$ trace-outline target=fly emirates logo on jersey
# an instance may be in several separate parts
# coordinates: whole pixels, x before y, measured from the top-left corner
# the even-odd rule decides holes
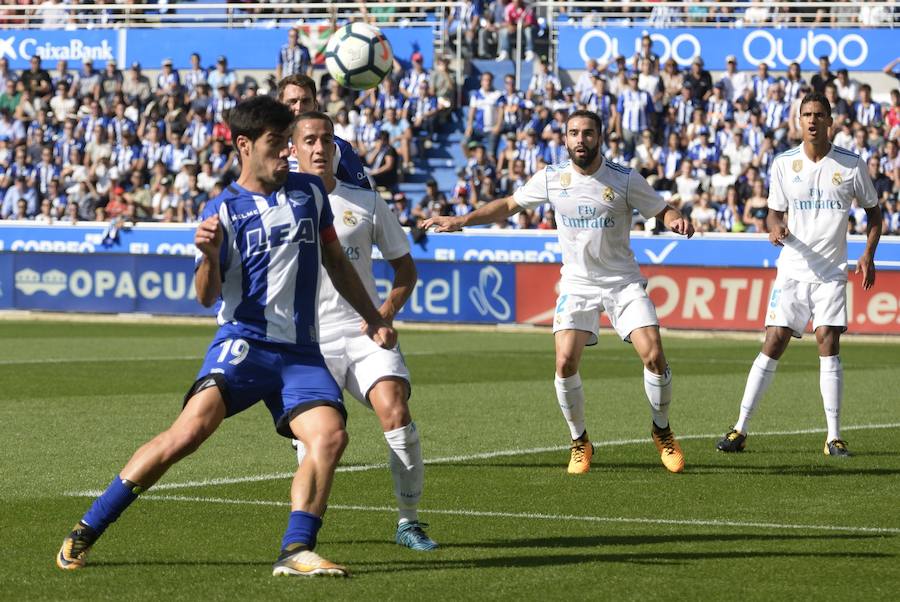
[[[796,211],[836,210],[841,211],[845,208],[841,200],[824,198],[826,195],[825,191],[815,188],[808,188],[808,198],[803,200],[796,198],[792,200],[791,208]]]
[[[561,222],[566,228],[587,229],[603,229],[615,227],[616,223],[615,218],[606,214],[602,214],[598,212],[598,208],[592,205],[582,204],[577,206],[578,215],[574,217],[560,213]]]

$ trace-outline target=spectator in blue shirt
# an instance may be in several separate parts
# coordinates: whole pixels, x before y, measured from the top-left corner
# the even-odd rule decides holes
[[[216,65],[216,69],[209,73],[208,80],[211,89],[216,90],[224,86],[230,96],[237,96],[237,79],[235,73],[227,68],[227,58],[221,54],[217,59]]]
[[[6,192],[3,199],[2,207],[0,207],[0,218],[5,219],[16,214],[20,201],[25,201],[25,214],[30,217],[36,215],[38,207],[36,191],[27,185],[27,180],[25,176],[20,175],[15,177],[14,184]]]
[[[299,38],[299,32],[297,28],[293,28],[288,31],[288,41],[279,50],[276,67],[276,81],[280,81],[283,77],[296,74],[311,75],[312,71],[312,63],[309,51],[306,47],[298,42]]]

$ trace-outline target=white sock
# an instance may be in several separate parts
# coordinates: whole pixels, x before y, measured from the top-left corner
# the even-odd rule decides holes
[[[840,414],[842,401],[843,383],[843,370],[839,355],[820,357],[820,388],[825,412],[828,431],[827,442],[836,439],[840,439]]]
[[[747,434],[747,425],[755,409],[766,390],[773,380],[778,362],[762,353],[759,354],[753,363],[748,376],[741,404],[739,419],[734,428],[742,434]]]
[[[424,478],[424,465],[418,432],[414,422],[410,422],[407,426],[383,433],[390,449],[389,454],[389,464],[394,483],[394,488],[398,506],[400,523],[418,521],[417,508],[422,494]]]
[[[586,431],[585,424],[585,401],[582,383],[579,372],[572,376],[565,378],[555,375],[554,383],[560,408],[569,427],[572,440],[576,440]]]
[[[669,422],[668,417],[669,406],[672,398],[671,372],[667,364],[665,371],[662,375],[658,375],[644,368],[644,385],[646,394],[650,405],[653,421],[656,426],[660,428],[666,428]]]

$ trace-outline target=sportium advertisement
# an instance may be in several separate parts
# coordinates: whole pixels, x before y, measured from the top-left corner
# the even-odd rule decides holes
[[[642,266],[641,271],[648,280],[647,290],[656,307],[660,323],[664,327],[680,329],[730,330],[745,331],[762,330],[769,308],[770,291],[776,274],[774,269]],[[867,291],[862,288],[861,277],[851,274],[847,289],[848,328],[850,333],[883,334],[900,334],[900,271],[881,270],[877,273],[876,286]],[[559,266],[546,264],[521,264],[516,266],[516,322],[543,325],[552,325],[558,289]],[[602,321],[607,327],[610,323],[604,316]]]

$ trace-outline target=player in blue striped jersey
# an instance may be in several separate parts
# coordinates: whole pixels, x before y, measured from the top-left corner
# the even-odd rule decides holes
[[[159,480],[171,466],[197,449],[224,420],[264,400],[279,434],[300,439],[311,452],[295,474],[291,490],[291,512],[273,575],[348,575],[346,568],[323,559],[313,552],[336,466],[347,443],[344,409],[340,390],[329,372],[318,346],[317,300],[320,263],[324,265],[336,290],[359,312],[366,324],[366,333],[377,343],[389,349],[396,344],[396,334],[377,311],[337,239],[327,195],[319,177],[289,173],[287,141],[295,118],[289,109],[274,99],[260,96],[240,104],[231,112],[229,125],[242,165],[239,179],[208,205],[194,238],[199,252],[195,280],[198,301],[209,307],[220,297],[219,328],[196,379],[185,398],[183,410],[172,426],[139,448],[64,541],[55,561],[61,569],[82,569],[88,549],[140,494]]]
[[[277,85],[277,99],[288,106],[295,116],[311,111],[318,110],[318,104],[316,100],[316,83],[306,75],[296,74],[284,78]],[[349,142],[341,138],[334,136],[335,147],[334,172],[337,179],[347,183],[369,189],[373,188],[362,162]],[[290,156],[289,161],[291,171],[298,171],[296,157]]]

